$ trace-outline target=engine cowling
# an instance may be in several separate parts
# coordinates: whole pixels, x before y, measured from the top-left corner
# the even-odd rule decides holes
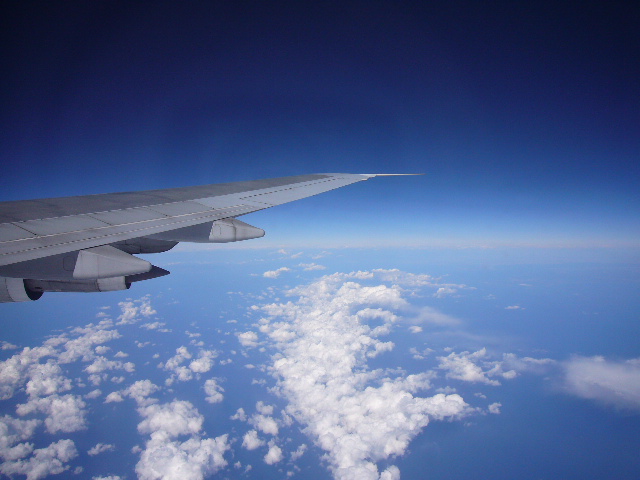
[[[126,277],[121,276],[116,277],[80,280],[59,281],[53,280],[33,280],[29,279],[24,281],[25,286],[28,290],[42,294],[42,292],[104,292],[124,290],[130,288],[131,283],[126,281]]]
[[[0,277],[0,303],[19,302],[34,301],[38,299],[42,296],[43,292],[30,289],[27,285],[25,279],[16,278]]]

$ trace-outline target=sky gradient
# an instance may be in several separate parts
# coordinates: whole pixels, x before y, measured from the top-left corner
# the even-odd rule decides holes
[[[619,2],[602,5],[571,2],[487,3],[453,1],[424,5],[420,2],[329,2],[314,6],[293,3],[231,2],[84,2],[3,4],[2,27],[4,66],[1,120],[3,184],[1,200],[164,188],[321,172],[380,173],[426,173],[424,177],[384,178],[245,218],[247,222],[267,222],[267,240],[277,244],[292,238],[304,243],[410,245],[638,247],[640,208],[637,191],[640,168],[639,7]]]

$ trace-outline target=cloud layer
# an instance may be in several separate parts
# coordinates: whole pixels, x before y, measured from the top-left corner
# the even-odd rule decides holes
[[[398,318],[392,310],[407,307],[402,288],[397,285],[388,286],[384,284],[366,286],[350,279],[356,277],[371,279],[374,274],[366,271],[347,275],[337,274],[326,276],[308,285],[298,287],[288,292],[293,301],[265,305],[259,308],[266,315],[260,322],[260,330],[277,350],[270,369],[277,380],[277,392],[288,400],[287,412],[305,426],[305,431],[327,454],[333,474],[338,479],[363,479],[398,478],[399,471],[395,466],[379,472],[376,463],[404,453],[412,439],[433,419],[455,418],[464,414],[468,406],[459,395],[436,394],[430,397],[416,396],[417,391],[429,389],[432,375],[428,373],[413,375],[395,374],[367,368],[368,360],[394,348],[393,343],[382,341]],[[427,280],[384,271],[384,276],[414,284]],[[275,458],[277,452],[270,450],[271,458]]]

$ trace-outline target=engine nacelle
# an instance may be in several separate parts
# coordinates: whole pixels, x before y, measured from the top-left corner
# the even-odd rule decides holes
[[[14,278],[0,277],[0,303],[17,302],[34,301],[38,299],[42,296],[43,292],[30,289],[27,285],[25,280],[18,278]]]
[[[145,238],[156,240],[160,240],[166,242],[183,242],[206,243],[226,243],[258,238],[265,236],[265,231],[234,218],[228,218],[213,222],[209,222],[187,227],[172,230],[152,235]]]
[[[124,276],[116,277],[81,280],[60,281],[52,280],[34,280],[30,279],[24,280],[25,288],[31,291],[39,293],[41,296],[44,291],[51,292],[103,292],[125,290],[130,288],[131,283],[127,281]]]

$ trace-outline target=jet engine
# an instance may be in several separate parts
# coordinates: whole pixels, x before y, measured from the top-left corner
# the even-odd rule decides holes
[[[17,278],[0,277],[0,303],[17,302],[34,301],[38,299],[42,296],[43,292],[32,290],[28,287],[25,280]]]
[[[0,277],[0,303],[33,301],[38,299],[46,292],[104,292],[130,289],[131,283],[160,277],[171,273],[159,267],[153,266],[150,271],[138,274],[105,278],[58,280],[46,280]]]

